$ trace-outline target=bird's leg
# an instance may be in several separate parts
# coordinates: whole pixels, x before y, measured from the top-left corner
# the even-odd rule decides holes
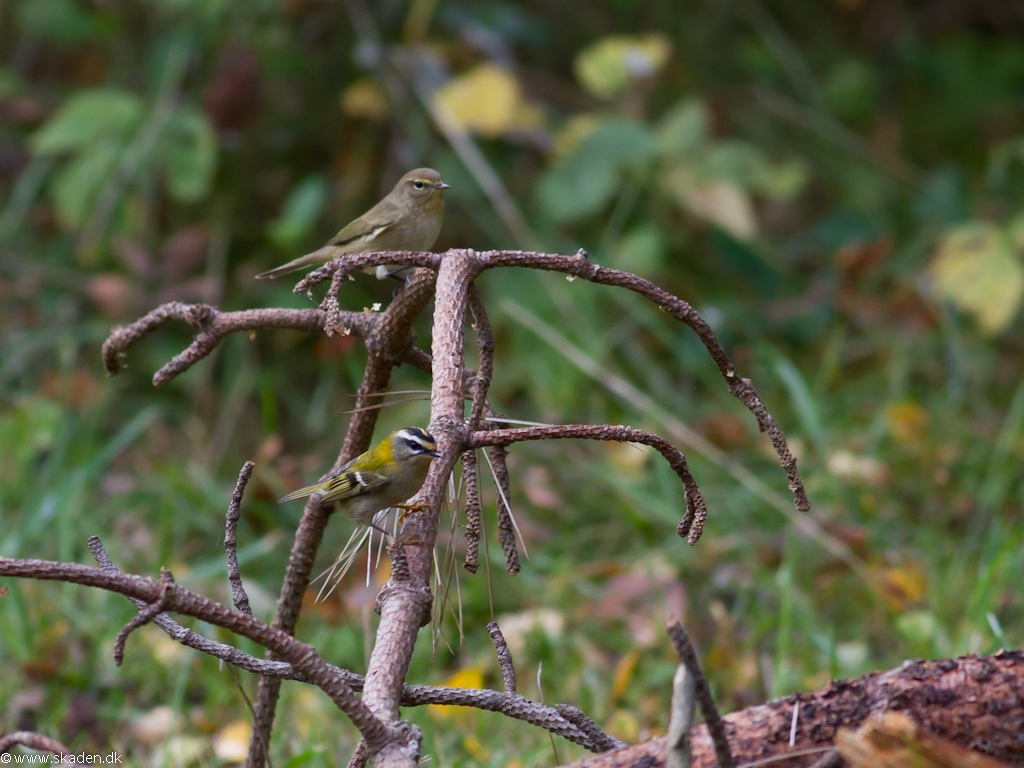
[[[423,511],[431,508],[427,502],[420,500],[411,505],[394,505],[394,508],[404,510],[398,520],[398,524],[401,525],[409,512]]]

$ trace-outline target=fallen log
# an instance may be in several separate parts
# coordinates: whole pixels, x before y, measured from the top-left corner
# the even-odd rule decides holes
[[[769,768],[806,768],[822,757],[825,748],[833,746],[839,728],[858,728],[869,716],[895,710],[908,714],[924,731],[943,737],[962,747],[988,755],[1013,766],[1024,766],[1024,651],[1005,651],[986,657],[969,656],[937,661],[907,661],[897,669],[869,674],[853,680],[835,681],[817,691],[789,695],[723,717],[732,754],[738,766],[763,761]],[[574,762],[571,768],[661,768],[665,763],[665,736]],[[691,730],[692,768],[715,768],[713,746],[704,724]]]

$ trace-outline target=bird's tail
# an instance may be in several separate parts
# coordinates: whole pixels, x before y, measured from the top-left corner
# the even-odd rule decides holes
[[[277,503],[282,503],[288,501],[313,495],[315,493],[327,491],[330,481],[328,480],[323,482],[301,488],[286,495],[279,499]]]
[[[256,279],[274,279],[293,272],[322,265],[331,260],[332,256],[336,256],[336,248],[324,247],[299,257],[283,265],[256,275]]]

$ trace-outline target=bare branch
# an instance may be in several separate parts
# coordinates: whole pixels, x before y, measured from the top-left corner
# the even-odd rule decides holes
[[[313,286],[328,280],[335,280],[335,275],[340,275],[339,281],[365,268],[389,264],[400,264],[437,270],[443,255],[427,252],[391,251],[353,255],[343,253],[344,248],[340,246],[325,246],[317,252],[327,256],[337,254],[337,258],[308,273],[293,289],[293,293],[310,295]]]
[[[314,684],[330,696],[335,705],[345,713],[372,747],[400,740],[402,735],[392,726],[379,720],[347,683],[322,660],[313,647],[296,639],[282,630],[259,621],[248,615],[228,608],[168,580],[157,580],[74,564],[32,559],[1,559],[0,576],[27,578],[72,583],[108,590],[151,604],[163,599],[167,610],[194,617],[248,638],[278,654],[306,676]]]
[[[593,751],[606,752],[626,747],[626,743],[604,732],[592,719],[587,716],[578,708],[570,704],[557,704],[555,710],[585,733],[593,746]]]
[[[466,512],[467,522],[465,532],[466,543],[467,549],[464,564],[465,569],[471,573],[475,573],[479,566],[479,550],[481,531],[481,523],[482,511],[479,493],[478,466],[475,448],[464,452],[461,457],[462,467],[462,476],[466,491]]]
[[[62,757],[73,755],[72,751],[62,744],[49,736],[29,731],[16,731],[0,738],[0,755],[6,754],[15,746],[23,746],[33,750],[49,752]]]
[[[701,669],[696,653],[685,630],[679,621],[673,619],[665,626],[679,658],[693,676],[696,695],[715,748],[716,757],[719,768],[733,768],[734,764],[725,732],[725,728],[710,691],[710,689]]]
[[[417,270],[383,313],[370,315],[375,321],[364,337],[368,353],[367,365],[343,445],[337,459],[328,475],[369,448],[379,413],[377,409],[365,410],[370,403],[370,396],[383,390],[389,382],[392,369],[412,355],[412,324],[430,301],[437,275],[431,270]],[[318,505],[311,498],[306,503],[293,545],[279,599],[275,624],[289,634],[293,634],[301,609],[303,596],[309,584],[313,565],[333,505]],[[264,676],[259,683],[250,740],[250,749],[246,764],[247,768],[263,768],[266,756],[264,746],[268,744],[280,690],[280,679]]]
[[[231,589],[233,602],[237,610],[252,615],[247,595],[242,584],[237,555],[236,529],[240,514],[240,509],[245,489],[255,465],[253,461],[246,461],[239,473],[238,478],[226,516],[226,525],[224,542],[227,562],[227,573]]]
[[[494,336],[482,298],[475,285],[470,285],[468,295],[469,307],[474,317],[474,328],[476,332],[479,357],[479,367],[473,385],[473,397],[469,420],[470,429],[475,430],[480,429],[486,406],[489,387],[493,373],[493,358],[495,346]]]
[[[789,479],[789,487],[793,494],[796,508],[806,512],[810,507],[794,458],[786,443],[785,438],[761,401],[753,383],[737,374],[730,359],[711,328],[688,303],[658,287],[649,281],[628,273],[599,266],[588,260],[586,252],[581,249],[575,256],[568,256],[518,251],[498,251],[480,252],[475,254],[481,269],[500,267],[519,267],[561,272],[599,284],[624,288],[640,294],[692,329],[701,340],[726,382],[730,392],[742,402],[754,415],[761,431],[767,432]]]
[[[521,568],[516,541],[515,531],[510,504],[511,488],[510,477],[507,465],[507,452],[503,445],[495,445],[487,449],[487,457],[490,463],[496,485],[496,500],[498,539],[505,555],[507,573],[514,575],[518,574]]]
[[[843,764],[843,759],[838,751],[830,751],[811,764],[808,768],[840,768]]]
[[[706,509],[703,498],[690,472],[684,455],[663,438],[655,434],[625,426],[607,425],[558,425],[554,426],[488,430],[475,432],[469,438],[468,444],[473,447],[482,447],[492,445],[507,445],[524,441],[570,438],[639,443],[651,446],[661,453],[675,472],[683,485],[687,509],[686,514],[678,529],[680,535],[688,535],[691,546],[700,538],[706,516]]]
[[[286,329],[309,332],[323,330],[326,315],[319,309],[257,309],[234,312],[224,312],[204,304],[186,304],[179,302],[172,302],[158,307],[128,326],[116,326],[102,348],[103,365],[109,376],[116,374],[123,366],[121,359],[132,346],[161,327],[173,321],[185,322],[199,331],[191,345],[162,367],[153,377],[154,386],[162,386],[210,354],[225,336],[232,333],[268,329]],[[363,336],[367,328],[367,318],[362,313],[348,312],[345,317],[354,335]]]
[[[157,616],[164,612],[169,591],[174,582],[170,571],[163,570],[160,577],[161,587],[160,596],[155,602],[144,607],[119,632],[115,639],[114,652],[114,658],[116,666],[122,666],[125,645],[128,635],[136,629],[150,622]]]
[[[505,692],[510,693],[516,693],[516,675],[511,654],[497,622],[493,620],[487,624],[487,628],[495,648],[502,675]]]

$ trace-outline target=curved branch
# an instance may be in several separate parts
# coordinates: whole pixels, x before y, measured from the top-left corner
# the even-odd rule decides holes
[[[43,751],[64,757],[73,755],[70,749],[50,737],[38,733],[27,731],[16,731],[0,738],[0,755],[6,754],[15,746],[20,745],[38,751]]]
[[[560,272],[599,284],[624,288],[640,294],[692,329],[704,345],[733,395],[739,399],[757,419],[760,431],[767,432],[783,468],[786,472],[796,508],[801,511],[809,511],[810,505],[793,456],[782,433],[766,409],[751,381],[738,375],[729,357],[709,325],[687,302],[665,291],[649,281],[626,272],[599,266],[589,260],[585,251],[581,249],[576,255],[569,256],[517,251],[491,251],[476,253],[481,269],[500,267],[520,267]]]
[[[499,445],[505,446],[524,441],[556,439],[587,439],[607,441],[640,443],[654,448],[662,454],[683,483],[687,512],[677,529],[680,536],[687,536],[689,544],[693,545],[698,541],[702,533],[706,516],[706,508],[703,498],[687,464],[684,454],[663,438],[655,434],[625,426],[607,425],[558,425],[554,426],[488,430],[471,433],[467,446],[474,448]]]
[[[301,642],[282,630],[263,623],[246,614],[231,609],[172,582],[107,571],[82,565],[34,559],[1,559],[0,576],[5,576],[66,582],[108,590],[152,604],[161,601],[167,610],[189,615],[248,638],[275,652],[331,697],[334,702],[350,719],[371,747],[387,743],[395,737],[394,727],[379,720],[349,685],[323,661],[312,646]]]
[[[315,253],[326,256],[337,255],[335,259],[308,273],[293,289],[293,293],[298,294],[310,295],[313,286],[328,280],[342,280],[363,269],[388,264],[399,264],[407,266],[422,267],[437,271],[443,255],[431,252],[387,251],[353,255],[343,253],[344,248],[340,246],[324,246]]]
[[[172,302],[156,308],[143,317],[127,326],[115,326],[102,348],[103,365],[108,375],[114,375],[124,367],[121,361],[128,349],[161,327],[173,321],[185,322],[199,331],[191,345],[162,367],[153,377],[154,386],[162,386],[210,354],[225,335],[232,333],[268,329],[288,329],[309,332],[323,330],[326,315],[319,309],[294,309],[278,308],[223,312],[209,305]],[[345,314],[353,335],[362,336],[368,329],[368,318],[361,313],[351,312]]]

